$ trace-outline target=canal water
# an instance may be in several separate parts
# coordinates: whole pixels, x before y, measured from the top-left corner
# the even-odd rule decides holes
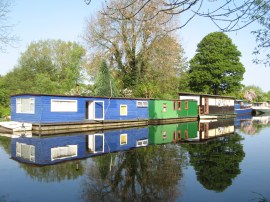
[[[24,202],[35,201],[43,202],[66,201],[180,201],[270,201],[270,116],[261,117],[239,117],[235,119],[225,119],[216,121],[193,122],[107,131],[102,131],[94,133],[81,133],[38,137],[27,134],[18,134],[11,137],[0,136],[0,202],[20,201]]]

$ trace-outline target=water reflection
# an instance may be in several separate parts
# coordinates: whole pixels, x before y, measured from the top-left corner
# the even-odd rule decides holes
[[[265,128],[270,127],[270,116],[254,116],[252,117],[249,116],[245,117],[238,117],[236,124],[237,128],[239,128],[241,132],[243,132],[246,134],[250,135],[254,135],[258,134]]]
[[[83,182],[82,197],[85,201],[155,201],[159,200],[164,201],[174,201],[181,194],[178,186],[177,185],[182,176],[182,167],[185,162],[184,153],[181,148],[170,145],[161,145],[159,146],[151,146],[125,152],[116,153],[111,155],[105,155],[94,158],[92,162],[87,165],[86,174],[87,175]]]
[[[241,171],[239,167],[240,162],[242,161],[245,155],[241,141],[243,138],[238,134],[228,136],[222,136],[217,138],[213,141],[209,141],[204,144],[185,144],[183,147],[187,149],[190,159],[190,165],[192,165],[196,171],[197,179],[206,189],[213,190],[219,192],[223,191],[232,184],[232,181]]]
[[[37,137],[18,137],[14,138],[0,137],[0,156],[4,161],[8,161],[10,165],[3,167],[7,164],[1,162],[2,178],[2,187],[6,189],[0,193],[0,201],[14,201],[14,194],[18,196],[23,192],[8,188],[20,183],[25,184],[25,191],[34,189],[36,193],[44,190],[44,184],[50,187],[61,185],[64,191],[58,190],[57,194],[60,200],[64,195],[70,201],[199,201],[203,196],[208,201],[220,200],[224,196],[226,201],[246,201],[252,199],[257,201],[269,198],[269,181],[266,177],[269,169],[268,154],[264,152],[269,146],[269,135],[259,135],[255,137],[247,136],[244,130],[248,125],[256,129],[255,133],[269,126],[269,117],[238,117],[238,119],[224,119],[217,121],[192,122],[108,131],[102,131],[94,133]],[[9,182],[12,177],[8,173],[9,168],[13,169],[12,174],[13,180]],[[252,193],[252,191],[263,194],[261,195]],[[242,147],[245,142],[245,153]],[[268,128],[264,134],[269,134]],[[35,201],[40,197],[38,193]],[[245,172],[240,173],[243,168]],[[13,160],[9,160],[10,155]],[[78,198],[74,199],[75,194]],[[21,201],[30,201],[26,199]]]

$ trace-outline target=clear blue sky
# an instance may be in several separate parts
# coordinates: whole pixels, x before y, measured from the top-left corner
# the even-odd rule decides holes
[[[6,53],[0,53],[0,74],[3,75],[12,69],[16,65],[21,53],[25,51],[28,45],[33,41],[49,39],[59,39],[69,41],[75,41],[82,44],[82,39],[80,38],[86,25],[86,19],[97,11],[101,0],[92,0],[91,5],[86,5],[83,0],[42,0],[27,0],[23,1],[19,0],[13,0],[13,5],[9,21],[15,25],[13,32],[18,36],[20,40],[14,48],[8,48]],[[254,36],[250,32],[258,27],[254,24],[240,31],[228,34],[242,54],[241,62],[243,63],[246,69],[243,84],[246,85],[255,85],[261,87],[264,92],[270,91],[270,83],[269,79],[270,75],[270,67],[266,67],[263,65],[257,65],[252,63],[253,56],[252,52],[256,44]],[[190,60],[194,56],[197,45],[208,33],[219,30],[207,19],[196,18],[185,27],[179,31],[179,36],[187,56]]]

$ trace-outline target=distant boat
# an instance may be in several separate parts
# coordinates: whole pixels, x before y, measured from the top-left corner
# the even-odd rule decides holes
[[[270,113],[270,101],[266,101],[268,102],[256,102],[252,104],[253,113],[256,115],[268,113]]]
[[[246,104],[241,100],[235,100],[234,110],[237,115],[251,115],[253,110],[250,104]]]

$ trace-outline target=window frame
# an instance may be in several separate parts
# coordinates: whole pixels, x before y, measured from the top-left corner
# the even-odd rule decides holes
[[[124,104],[121,104],[120,107],[120,116],[127,116],[128,114],[128,106]],[[122,109],[121,111],[122,107],[125,107],[126,109],[125,113],[122,113]]]
[[[35,98],[33,97],[23,98],[25,97],[19,97],[21,98],[16,98],[16,113],[21,114],[35,114]],[[24,108],[22,104],[23,103],[22,100],[27,100],[28,102],[27,101],[27,106],[28,110],[21,110]]]

